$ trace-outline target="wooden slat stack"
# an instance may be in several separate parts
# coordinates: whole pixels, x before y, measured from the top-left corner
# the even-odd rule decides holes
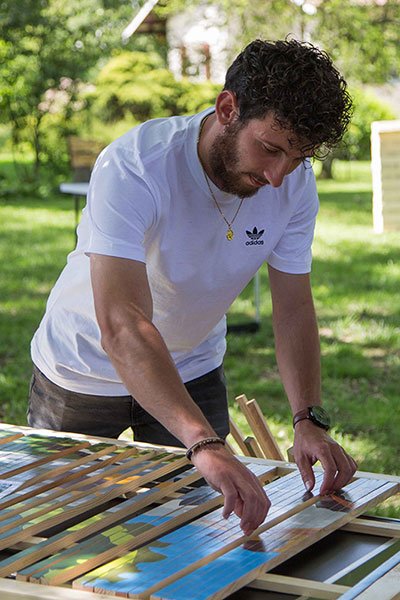
[[[339,528],[356,526],[354,519],[368,508],[398,492],[400,478],[360,473],[341,493],[325,497],[304,493],[304,485],[296,468],[286,463],[256,459],[244,459],[264,485],[273,504],[266,520],[251,537],[244,537],[235,514],[225,521],[222,517],[222,496],[199,480],[199,475],[179,451],[72,435],[69,439],[50,432],[44,433],[4,426],[0,434],[0,473],[19,486],[13,494],[0,498],[0,548],[10,550],[10,555],[0,558],[0,577],[9,577],[16,572],[15,590],[29,590],[30,598],[36,598],[32,589],[51,589],[55,600],[59,588],[61,597],[83,599],[87,592],[117,597],[174,600],[213,600],[226,597],[247,584],[260,588],[306,590],[304,581],[289,581],[269,575],[268,571]],[[309,582],[314,597],[336,598],[350,590],[345,586]],[[0,580],[0,598],[7,597],[9,580]],[[316,470],[317,490],[323,473]],[[369,531],[368,523],[359,522],[359,528]],[[380,535],[388,535],[388,528],[384,527]]]

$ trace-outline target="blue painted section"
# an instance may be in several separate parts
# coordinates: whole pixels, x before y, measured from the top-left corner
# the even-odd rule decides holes
[[[166,600],[206,600],[211,596],[228,586],[234,584],[237,580],[246,575],[275,557],[278,553],[251,551],[241,547],[233,550],[209,564],[202,567],[175,582],[152,595],[154,599],[159,597]]]
[[[93,577],[89,574],[78,581],[85,586],[85,582],[91,587],[122,592],[129,592],[133,590],[138,593],[151,587],[155,582],[163,579],[172,572],[180,570],[200,559],[210,554],[210,545],[197,546],[196,539],[200,534],[199,528],[188,524],[184,529],[188,532],[192,531],[193,535],[185,538],[185,543],[181,542],[181,531],[177,530],[153,543],[149,544],[146,548],[148,552],[145,558],[149,557],[149,562],[140,562],[140,550],[131,552],[123,561],[117,561],[108,564],[110,576],[114,581],[101,578],[96,579],[95,575],[96,571],[93,571]],[[220,544],[213,544],[212,550],[225,546],[222,538]],[[162,547],[167,541],[168,537],[168,546]]]
[[[160,581],[172,573],[176,572],[222,548],[235,537],[241,535],[239,520],[235,517],[228,523],[221,518],[222,511],[218,510],[213,513],[166,535],[158,540],[162,544],[169,544],[164,548],[157,548],[157,544],[150,544],[147,548],[154,558],[149,562],[140,562],[135,551],[127,555],[124,560],[117,561],[108,564],[108,571],[101,573],[101,568],[80,579],[79,583],[97,589],[113,590],[124,593],[132,592],[139,593],[151,587],[156,581]],[[287,498],[283,478],[276,484],[275,494],[270,492],[270,497],[282,495]],[[289,504],[295,504],[299,501],[297,497],[297,502],[288,500]],[[158,560],[154,560],[155,555],[161,556]],[[106,579],[109,573],[110,580]],[[96,578],[98,572],[100,577]]]

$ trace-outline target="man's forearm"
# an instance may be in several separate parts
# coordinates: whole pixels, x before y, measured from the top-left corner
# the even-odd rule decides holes
[[[321,396],[320,351],[318,328],[314,309],[312,301],[298,306],[295,311],[287,315],[282,315],[279,310],[274,311],[273,319],[277,361],[282,381],[292,409],[293,414],[308,406],[320,404]]]
[[[122,327],[117,326],[102,337],[103,346],[128,390],[144,409],[160,422],[187,447],[203,438],[216,435],[214,431],[200,410],[190,397],[183,384],[162,338],[158,331],[151,322],[144,317],[134,318],[130,320],[127,316]]]

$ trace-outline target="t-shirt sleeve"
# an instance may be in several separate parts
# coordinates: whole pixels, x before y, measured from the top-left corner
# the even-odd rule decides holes
[[[277,270],[293,274],[301,274],[311,272],[312,256],[312,251],[311,249],[314,236],[315,222],[319,207],[319,203],[314,175],[311,172],[296,208],[289,221],[282,236],[268,258],[267,263]]]
[[[144,240],[146,233],[155,223],[157,219],[157,207],[155,199],[148,184],[145,180],[141,161],[134,153],[122,148],[109,146],[100,155],[93,170],[88,194],[87,207],[90,232],[85,250],[86,254],[94,253],[146,262],[144,244]]]

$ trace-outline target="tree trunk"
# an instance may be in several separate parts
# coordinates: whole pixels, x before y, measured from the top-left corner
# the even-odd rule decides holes
[[[40,155],[41,148],[40,139],[40,133],[39,131],[41,118],[36,116],[35,121],[33,128],[33,144],[35,155],[34,173],[37,176],[39,172],[41,164]]]
[[[327,156],[322,162],[322,168],[321,172],[319,176],[320,179],[333,179],[333,162],[335,158],[333,152],[332,152],[327,155]]]

